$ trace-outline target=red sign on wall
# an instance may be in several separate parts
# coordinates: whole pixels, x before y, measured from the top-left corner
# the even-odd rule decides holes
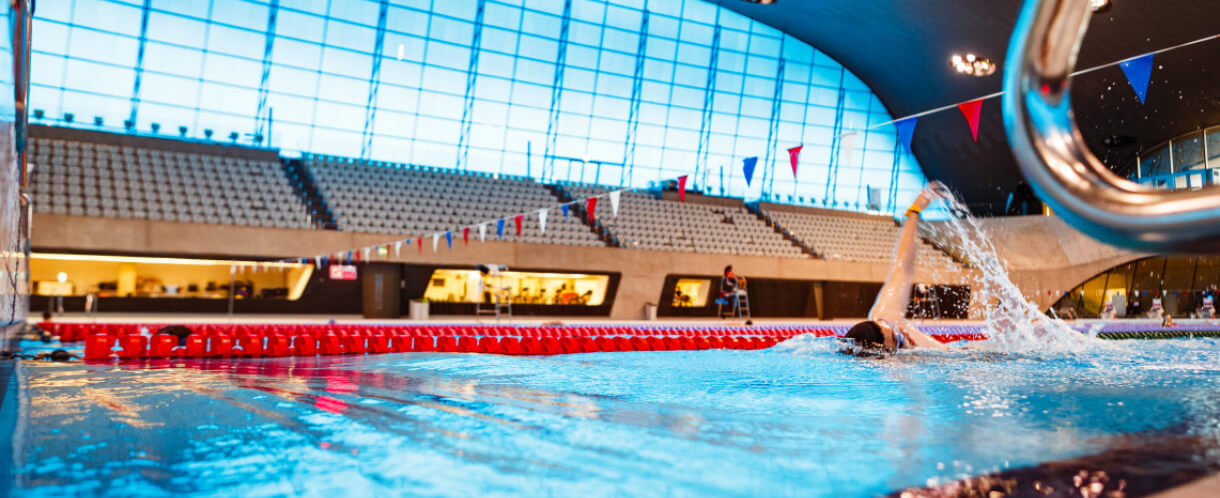
[[[357,270],[355,265],[330,265],[329,268],[330,278],[333,280],[355,280],[357,277]]]

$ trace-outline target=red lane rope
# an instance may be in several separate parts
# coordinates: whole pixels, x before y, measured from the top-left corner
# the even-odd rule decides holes
[[[478,353],[518,355],[542,355],[599,352],[722,349],[764,349],[797,335],[835,336],[834,330],[802,326],[761,327],[603,326],[403,325],[327,324],[187,324],[194,332],[180,346],[178,337],[166,334],[144,335],[141,330],[157,330],[157,324],[117,324],[49,323],[44,326],[63,340],[85,339],[85,359],[89,361],[184,358],[241,358],[418,352]]]

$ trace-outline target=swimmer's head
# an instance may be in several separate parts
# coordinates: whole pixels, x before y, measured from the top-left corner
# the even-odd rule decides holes
[[[875,322],[870,320],[866,320],[858,323],[851,327],[844,338],[851,340],[856,346],[868,348],[883,348],[885,345],[885,336],[880,326]]]

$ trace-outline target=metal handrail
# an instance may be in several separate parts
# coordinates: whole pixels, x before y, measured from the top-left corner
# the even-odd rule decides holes
[[[18,182],[23,191],[28,185],[28,164],[26,151],[28,134],[28,103],[31,45],[32,18],[34,7],[34,0],[10,0],[10,12],[9,24],[13,57],[12,62],[15,113],[14,120],[14,148],[18,165]]]
[[[1004,120],[1007,134],[1021,172],[1043,201],[1071,225],[1098,240],[1129,249],[1158,252],[1199,252],[1220,249],[1220,197],[1212,187],[1188,191],[1162,192],[1127,180],[1115,174],[1091,153],[1076,125],[1070,104],[1070,76],[1092,13],[1089,0],[1026,0],[1014,31],[1007,57],[1004,102]]]

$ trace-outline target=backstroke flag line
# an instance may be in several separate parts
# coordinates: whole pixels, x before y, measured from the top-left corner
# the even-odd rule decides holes
[[[1154,54],[1149,54],[1119,64],[1124,73],[1142,105],[1144,105],[1153,65]]]
[[[758,159],[758,156],[743,159],[743,171],[747,186],[751,185],[753,175],[755,171]]]
[[[804,146],[796,146],[788,149],[793,176],[796,179],[798,168],[799,160],[799,156]]]
[[[911,155],[911,145],[918,117],[910,117],[895,122],[894,124],[897,129],[898,135],[906,153]]]
[[[980,99],[969,102],[963,103],[957,106],[967,121],[970,128],[975,144],[978,140],[978,136],[979,124],[983,99]]]

